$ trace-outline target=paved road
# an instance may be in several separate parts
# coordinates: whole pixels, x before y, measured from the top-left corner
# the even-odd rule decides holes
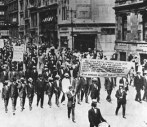
[[[36,106],[36,95],[33,103],[33,107],[32,111],[29,111],[28,103],[28,99],[26,99],[25,111],[21,112],[20,111],[20,103],[18,98],[16,115],[14,116],[13,117],[12,110],[11,100],[9,101],[9,105],[8,109],[9,109],[8,113],[6,114],[4,110],[4,104],[2,100],[0,98],[0,118],[1,124],[0,122],[1,127],[53,127],[89,127],[88,116],[87,118],[88,112],[88,111],[91,107],[91,103],[87,104],[83,101],[81,105],[78,105],[77,103],[75,113],[76,111],[76,123],[74,123],[70,120],[67,117],[67,112],[66,105],[60,105],[60,107],[58,107],[54,104],[55,100],[55,98],[53,95],[53,105],[51,109],[47,104],[48,97],[46,96],[45,95],[44,107],[42,110],[41,108]],[[127,98],[126,117],[126,119],[122,118],[122,110],[121,108],[117,116],[115,116],[116,101],[115,94],[117,88],[114,89],[112,93],[112,103],[108,103],[105,99],[107,94],[103,87],[102,86],[101,93],[101,100],[98,106],[101,110],[101,112],[104,118],[108,121],[111,126],[112,127],[147,127],[147,102],[144,102],[141,104],[135,101],[134,100],[135,95],[135,91],[133,87],[130,87],[129,90]],[[103,83],[103,79],[101,79],[102,81],[102,85]]]

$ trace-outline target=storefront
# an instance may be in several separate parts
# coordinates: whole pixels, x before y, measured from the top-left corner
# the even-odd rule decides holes
[[[55,9],[51,10],[53,9],[50,10],[40,11],[39,15],[40,19],[40,34],[42,35],[41,38],[42,42],[48,45],[49,47],[52,43],[56,48],[58,46],[58,42],[57,31],[57,10]]]
[[[94,48],[98,48],[97,45],[98,42],[97,41],[98,35],[97,37],[98,32],[97,28],[91,27],[92,28],[79,27],[73,28],[73,36],[71,36],[72,31],[71,27],[61,27],[59,30],[60,46],[63,47],[68,47],[72,49],[72,48],[82,52],[84,52],[88,51],[88,48],[91,48],[93,50]]]

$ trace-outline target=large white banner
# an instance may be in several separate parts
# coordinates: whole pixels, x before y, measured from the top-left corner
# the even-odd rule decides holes
[[[117,61],[105,60],[88,59],[83,59],[81,60],[80,71],[80,75],[84,77],[119,77],[126,76],[130,70],[132,66],[133,67],[135,68],[135,64],[132,62]]]
[[[24,47],[22,46],[13,46],[14,51],[13,52],[13,61],[23,61],[23,59]]]

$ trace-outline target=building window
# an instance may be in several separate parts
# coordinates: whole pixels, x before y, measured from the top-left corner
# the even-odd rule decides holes
[[[67,18],[67,8],[66,7],[62,7],[62,20],[66,20]]]
[[[147,14],[146,14],[144,15],[143,16],[143,40],[147,41]]]
[[[31,18],[31,23],[32,27],[36,27],[37,25],[37,14],[36,13],[32,13]]]
[[[104,35],[115,35],[115,28],[102,28],[101,30],[101,34]]]
[[[126,41],[127,37],[127,16],[123,16],[122,19],[122,40],[125,41]]]

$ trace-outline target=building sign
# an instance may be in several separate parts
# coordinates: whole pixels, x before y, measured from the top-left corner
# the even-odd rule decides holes
[[[77,27],[73,29],[75,31],[73,32],[80,31],[97,31],[97,29],[92,27]]]
[[[81,62],[80,71],[80,75],[84,77],[119,77],[126,76],[131,68],[131,67],[135,67],[134,63],[132,62],[116,61],[104,60],[88,59],[82,59]]]
[[[147,49],[147,44],[138,44],[136,50],[139,51],[145,51],[146,53]]]
[[[122,43],[117,43],[117,48],[116,46],[117,49],[126,50],[128,49],[128,44]]]

